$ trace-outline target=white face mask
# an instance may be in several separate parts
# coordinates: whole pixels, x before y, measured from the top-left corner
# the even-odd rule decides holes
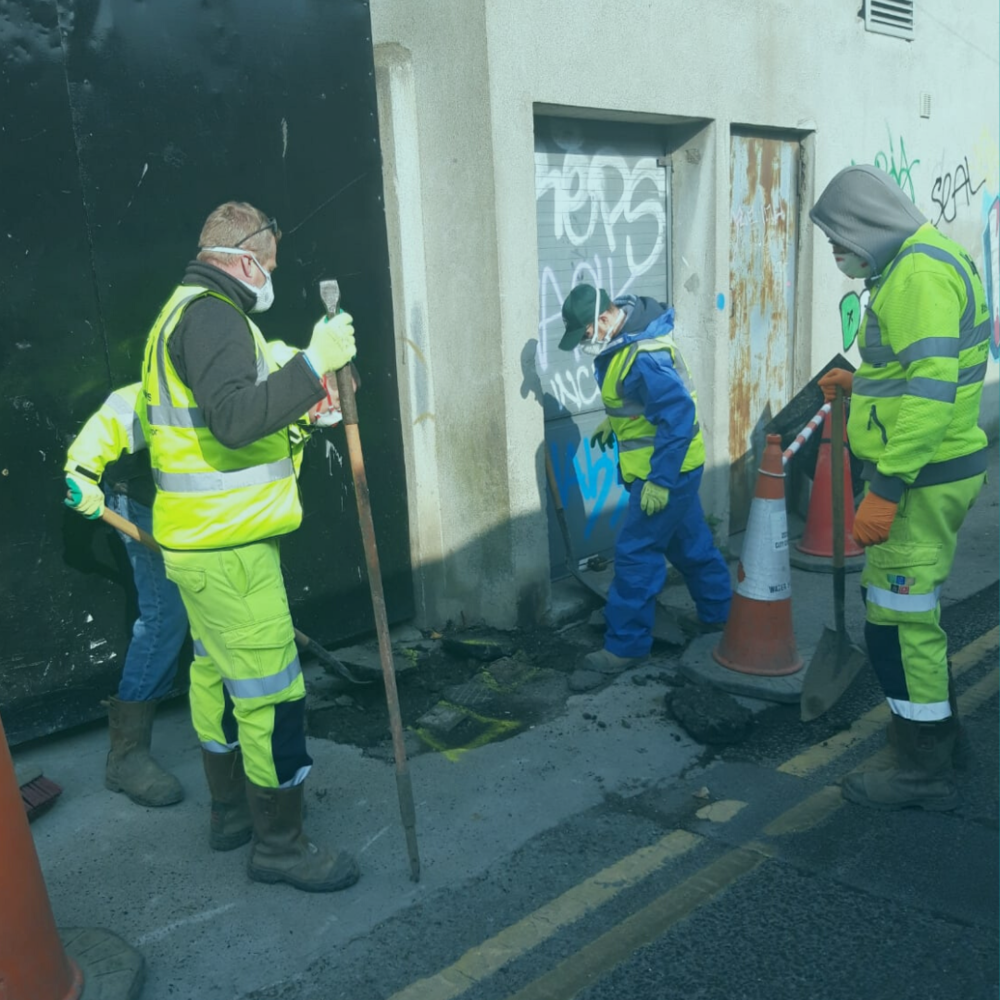
[[[264,277],[264,284],[258,287],[240,279],[236,279],[255,295],[255,302],[249,311],[253,313],[265,313],[274,303],[274,290],[271,275],[260,263],[252,252],[244,249],[220,247],[206,247],[204,251],[216,253],[231,254],[242,256],[250,256]]]
[[[848,277],[854,279],[865,279],[871,276],[871,268],[867,261],[859,255],[853,252],[839,253],[835,252],[835,262],[839,269]]]
[[[592,356],[597,356],[603,352],[614,339],[623,318],[619,312],[617,319],[608,323],[603,338],[596,339],[599,332],[599,317],[595,316],[594,328],[595,336],[581,342],[580,348],[583,353]]]

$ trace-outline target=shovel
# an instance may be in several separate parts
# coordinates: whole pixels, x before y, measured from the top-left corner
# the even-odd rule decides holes
[[[831,464],[833,539],[833,573],[835,629],[826,627],[805,674],[800,703],[800,717],[802,721],[811,721],[828,711],[849,687],[866,660],[864,652],[852,643],[845,627],[844,510],[844,400],[842,391],[838,386],[831,414]]]
[[[384,682],[396,770],[397,794],[410,865],[411,881],[418,882],[420,877],[420,862],[416,832],[415,804],[407,759],[383,589],[366,473],[358,424],[358,414],[350,365],[344,365],[336,374],[353,478]],[[333,279],[320,281],[319,292],[330,318],[339,312],[340,291],[338,282]]]

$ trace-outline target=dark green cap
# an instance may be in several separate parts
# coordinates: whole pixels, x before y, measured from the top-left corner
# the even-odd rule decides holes
[[[596,290],[591,284],[580,284],[573,288],[562,305],[562,315],[565,325],[565,332],[558,345],[561,350],[574,350],[583,338],[587,325],[595,323],[595,316],[607,310],[613,303],[605,289]],[[598,293],[600,297],[599,308],[595,309]]]

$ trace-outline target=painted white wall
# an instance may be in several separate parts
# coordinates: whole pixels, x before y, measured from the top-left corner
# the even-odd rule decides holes
[[[728,316],[715,302],[729,287],[729,133],[733,124],[804,133],[803,210],[837,171],[851,162],[874,162],[892,172],[923,212],[983,264],[983,234],[989,206],[1000,191],[997,5],[994,0],[917,0],[913,42],[865,32],[857,0],[718,0],[695,7],[676,0],[371,0],[402,390],[419,616],[429,623],[463,615],[501,625],[531,619],[545,607],[548,589],[542,409],[522,387],[521,350],[535,330],[538,309],[533,124],[538,111],[663,123],[681,116],[710,122],[674,160],[674,290],[687,358],[697,382],[709,453],[703,500],[707,509],[725,514],[728,479]],[[803,215],[799,258],[794,390],[842,347],[839,302],[854,286],[835,269],[824,237]],[[982,420],[995,438],[1000,420],[997,362],[992,359]],[[922,94],[930,94],[930,118],[920,116]]]

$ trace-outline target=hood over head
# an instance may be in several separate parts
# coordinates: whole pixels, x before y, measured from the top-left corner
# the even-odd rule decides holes
[[[896,254],[903,243],[928,221],[887,173],[870,165],[854,165],[842,169],[828,184],[809,213],[811,219],[832,241],[861,256],[871,265],[873,275],[879,275]]]

